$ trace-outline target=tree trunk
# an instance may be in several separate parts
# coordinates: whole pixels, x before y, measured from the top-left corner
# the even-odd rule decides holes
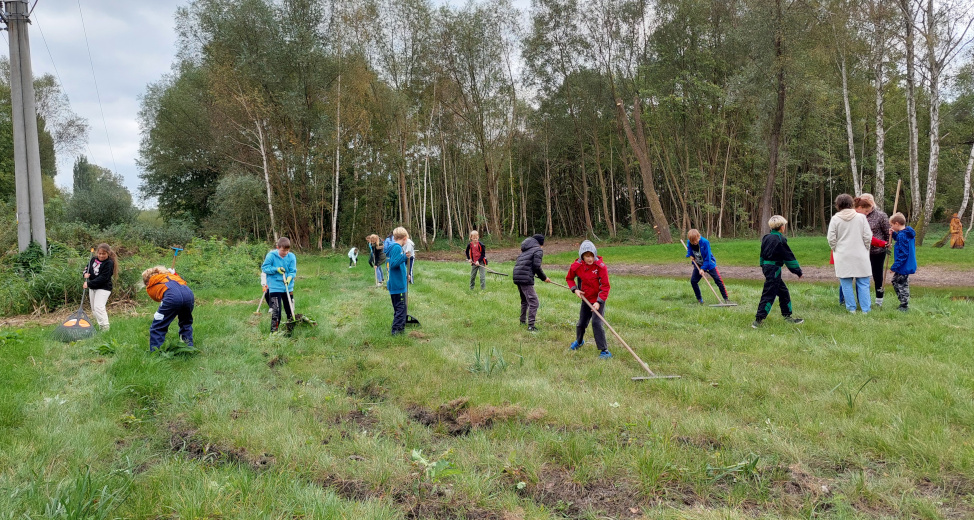
[[[958,211],[958,218],[962,220],[966,211],[969,202],[971,191],[971,179],[972,169],[974,169],[974,145],[972,147],[965,173],[964,180],[963,196],[961,205]]]
[[[851,109],[849,99],[849,93],[847,77],[847,71],[845,55],[843,53],[840,58],[840,67],[842,83],[842,89],[844,108],[846,120],[846,126],[848,143],[850,158],[850,166],[852,173],[853,184],[855,195],[858,196],[862,193],[862,183],[857,165],[856,154],[854,146],[854,136]]]
[[[621,99],[616,99],[617,111],[617,117],[622,124],[633,152],[636,156],[639,163],[644,186],[644,192],[647,198],[657,234],[659,243],[673,243],[669,228],[669,224],[663,211],[659,197],[654,184],[652,164],[650,160],[641,117],[641,104],[638,97],[635,97],[633,114],[636,131],[635,135],[626,114]]]
[[[904,16],[906,57],[907,109],[907,115],[909,139],[909,156],[911,203],[911,220],[921,219],[921,201],[919,177],[918,152],[918,127],[916,109],[915,60],[915,16],[912,6],[912,0],[899,0],[899,5]]]
[[[339,74],[337,80],[337,86],[336,133],[334,174],[333,197],[331,225],[331,249],[335,250],[337,239],[337,224],[339,212],[340,180],[341,131],[341,89],[342,75]]]
[[[720,196],[717,229],[717,234],[718,238],[722,238],[722,227],[726,196],[727,178],[729,167],[731,147],[734,136],[733,132],[729,138],[721,186],[721,191]]]
[[[609,196],[601,161],[601,149],[598,140],[597,134],[594,138],[595,156],[598,179],[600,184],[603,214],[610,236],[615,237],[615,231],[611,217],[608,200]]]
[[[873,189],[874,198],[878,208],[882,211],[884,208],[885,186],[885,154],[884,99],[883,56],[879,55],[875,69],[876,111],[876,160],[875,173],[876,177]]]
[[[270,179],[268,157],[266,142],[262,126],[260,121],[255,121],[255,125],[257,129],[257,134],[262,161],[262,165],[266,189],[268,210],[275,242],[279,239],[279,235],[272,203],[272,189]]]
[[[939,115],[940,101],[940,78],[942,70],[942,64],[938,59],[936,52],[935,19],[933,0],[928,0],[926,17],[928,25],[926,42],[927,46],[929,86],[930,94],[929,105],[929,113],[930,121],[929,134],[930,144],[926,193],[923,209],[923,219],[917,231],[916,245],[921,246],[934,212],[939,168],[940,142],[940,119]]]
[[[775,182],[778,166],[780,140],[782,129],[786,95],[786,91],[783,56],[783,37],[781,0],[776,0],[776,24],[774,40],[776,74],[777,78],[777,98],[769,145],[769,170],[760,204],[760,227],[762,235],[771,231],[768,222],[772,215],[772,205]]]

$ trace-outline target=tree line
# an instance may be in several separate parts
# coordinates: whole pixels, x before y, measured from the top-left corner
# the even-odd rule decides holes
[[[961,0],[536,0],[522,13],[507,0],[483,0],[437,7],[429,0],[197,0],[177,11],[178,51],[170,74],[148,86],[142,101],[140,162],[143,196],[156,198],[164,218],[191,222],[205,232],[233,238],[274,238],[286,234],[301,248],[333,248],[402,222],[424,246],[440,238],[464,237],[471,228],[498,237],[536,233],[592,237],[651,236],[664,243],[693,226],[714,237],[744,236],[764,229],[771,214],[783,214],[795,228],[824,231],[837,194],[873,192],[879,207],[891,213],[898,179],[904,182],[899,204],[922,236],[930,223],[967,210],[974,153],[974,68],[970,50],[972,6]]]

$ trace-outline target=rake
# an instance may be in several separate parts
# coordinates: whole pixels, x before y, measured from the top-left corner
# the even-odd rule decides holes
[[[650,368],[635,352],[615,330],[599,311],[595,309],[593,305],[583,297],[581,299],[592,311],[609,329],[612,333],[623,345],[649,375],[650,376],[634,377],[630,379],[636,381],[658,379],[678,379],[682,376],[676,375],[656,375]],[[569,289],[568,286],[554,282],[547,282],[557,286]]]
[[[77,341],[91,337],[95,332],[90,319],[83,309],[86,295],[88,291],[83,288],[82,298],[81,303],[77,311],[68,316],[52,333],[51,339],[67,343]],[[94,255],[94,249],[91,249],[92,259]],[[84,273],[87,273],[88,269],[86,265]],[[89,259],[88,266],[91,262],[91,259]]]
[[[316,320],[302,314],[297,314],[295,308],[293,299],[290,292],[288,292],[288,282],[285,275],[282,274],[282,278],[284,282],[285,294],[287,297],[291,309],[293,320],[290,324],[296,324],[300,322],[306,323],[314,327],[318,326]]]
[[[509,274],[498,272],[489,268],[486,264],[482,265],[478,263],[476,263],[472,265],[474,265],[480,267],[484,267],[485,271],[488,273],[496,275],[505,276],[510,276]]]
[[[701,277],[707,284],[715,296],[718,300],[718,304],[711,304],[710,307],[731,307],[738,306],[738,304],[729,301],[725,303],[720,297],[714,288],[709,279],[707,279],[701,267],[697,263],[695,258],[690,258],[693,264],[701,273]],[[681,239],[681,242],[689,253],[688,245]]]

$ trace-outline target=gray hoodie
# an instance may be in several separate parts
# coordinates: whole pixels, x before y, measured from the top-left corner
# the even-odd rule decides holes
[[[581,244],[578,253],[578,259],[581,260],[583,254],[587,252],[591,252],[597,259],[598,257],[597,250],[593,242],[589,240],[584,240]]]

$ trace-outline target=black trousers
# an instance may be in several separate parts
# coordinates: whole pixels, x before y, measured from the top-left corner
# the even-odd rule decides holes
[[[870,253],[869,257],[871,266],[876,298],[883,298],[884,294],[884,264],[886,257],[885,251],[880,253]]]
[[[288,295],[283,292],[268,293],[270,307],[272,311],[271,322],[271,332],[276,332],[279,327],[283,308],[288,318],[289,322],[294,322],[293,312]],[[288,326],[289,330],[293,329],[293,323]]]
[[[406,293],[401,293],[397,294],[390,294],[394,313],[391,331],[392,335],[402,334],[405,328],[407,312],[406,299]]]
[[[792,310],[790,294],[788,289],[781,277],[782,268],[775,265],[765,265],[761,267],[765,277],[765,281],[760,302],[756,314],[756,320],[764,320],[769,314],[776,298],[779,300],[782,316],[787,317],[792,316]]]
[[[583,341],[585,331],[590,321],[591,321],[594,336],[597,348],[603,351],[607,350],[604,326],[603,320],[594,315],[591,308],[583,302],[580,302],[580,306],[579,320],[576,327],[576,340],[579,344]],[[599,312],[604,316],[606,309],[605,303],[600,305]]]
[[[708,270],[703,271],[707,274],[709,274],[717,286],[724,300],[728,300],[728,295],[719,271],[715,268]],[[694,267],[692,271],[690,282],[697,300],[700,301],[702,300],[701,292],[699,286],[699,281],[703,278],[698,269]]]

